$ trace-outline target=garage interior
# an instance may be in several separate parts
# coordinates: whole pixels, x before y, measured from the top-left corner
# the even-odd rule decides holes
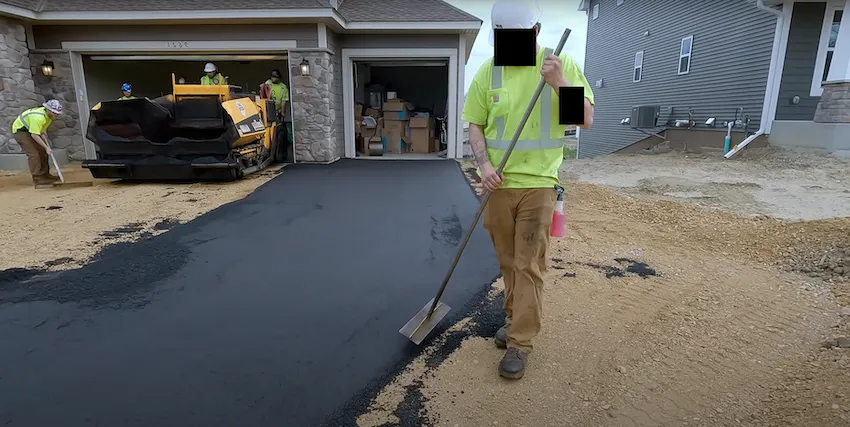
[[[204,74],[203,69],[207,62],[214,63],[221,74],[227,77],[229,84],[241,87],[243,92],[251,93],[259,91],[259,85],[267,80],[272,69],[280,69],[283,82],[290,88],[287,55],[245,56],[217,56],[213,55],[193,56],[155,55],[109,56],[83,56],[83,64],[89,105],[93,106],[99,102],[118,99],[121,95],[121,86],[125,81],[133,86],[133,95],[153,99],[171,93],[171,74],[174,73],[177,79],[184,78],[187,84],[198,84]]]
[[[172,93],[172,72],[179,84],[181,78],[188,84],[199,84],[206,63],[211,62],[215,64],[219,72],[228,79],[229,84],[237,87],[236,92],[259,94],[260,85],[269,79],[272,69],[280,70],[282,82],[291,90],[288,57],[285,53],[264,55],[144,55],[100,55],[82,56],[88,104],[90,108],[100,102],[115,100],[122,96],[121,85],[126,82],[132,85],[134,96],[155,99]],[[283,112],[283,119],[286,125],[286,138],[289,143],[290,160],[294,161],[292,151],[292,105],[290,101]]]
[[[446,59],[429,60],[354,61],[355,139],[357,157],[382,158],[392,159],[437,158],[446,157],[447,145],[440,142],[441,119],[447,116],[449,92],[449,68]]]

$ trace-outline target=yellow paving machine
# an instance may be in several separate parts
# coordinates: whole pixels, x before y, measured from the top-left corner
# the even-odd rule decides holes
[[[86,137],[95,143],[97,154],[96,159],[84,161],[82,166],[90,170],[94,178],[137,180],[234,180],[266,168],[273,162],[284,162],[292,153],[288,145],[284,126],[278,126],[278,113],[272,100],[262,99],[254,95],[238,92],[238,87],[225,85],[177,84],[172,73],[172,94],[154,99],[142,98],[100,102],[91,109]]]

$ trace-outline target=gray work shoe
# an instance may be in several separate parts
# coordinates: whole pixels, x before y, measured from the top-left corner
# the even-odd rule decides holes
[[[505,349],[507,346],[507,338],[508,340],[507,331],[507,326],[502,326],[496,333],[494,337],[495,346],[501,349]]]
[[[503,377],[510,379],[518,379],[522,378],[525,372],[526,364],[528,355],[524,352],[518,349],[512,347],[507,349],[507,351],[500,363],[499,368],[499,374]]]

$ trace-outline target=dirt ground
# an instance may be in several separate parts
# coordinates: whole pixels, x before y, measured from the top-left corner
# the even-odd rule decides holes
[[[0,249],[0,271],[11,268],[40,268],[57,269],[74,268],[85,263],[105,245],[162,233],[175,224],[185,222],[224,204],[243,198],[281,171],[281,167],[274,167],[232,183],[158,184],[130,184],[98,179],[91,187],[34,189],[28,173],[0,172]],[[63,170],[67,182],[93,182],[90,173],[78,165],[71,165]]]
[[[382,391],[358,422],[361,426],[402,425],[468,426],[850,426],[850,217],[850,164],[821,156],[749,149],[738,159],[727,161],[690,154],[614,156],[565,162],[562,175],[567,189],[568,237],[552,240],[545,298],[545,322],[525,377],[516,383],[501,379],[495,370],[503,352],[494,347],[491,335],[499,325],[500,281],[496,282],[485,305],[442,336]],[[99,183],[87,188],[34,190],[25,174],[0,177],[0,268],[71,268],[83,263],[108,243],[156,234],[247,194],[279,172],[272,170],[239,182],[226,184],[133,184]],[[86,170],[67,171],[70,180],[89,179]]]
[[[413,406],[422,424],[440,426],[820,426],[850,426],[850,291],[845,270],[850,268],[850,218],[824,220],[819,218],[849,215],[848,163],[817,156],[803,156],[771,150],[750,151],[746,157],[726,162],[680,153],[651,156],[619,156],[566,162],[562,171],[568,191],[568,238],[552,240],[546,290],[544,330],[536,341],[525,378],[516,382],[500,379],[496,369],[503,352],[494,347],[491,336],[499,322],[500,280],[492,286],[493,306],[473,314],[443,336],[378,395],[369,410],[358,421],[360,426],[410,425],[405,416]],[[465,338],[441,364],[431,360],[459,334]],[[808,222],[792,222],[781,218],[810,218]],[[706,197],[687,197],[698,191]],[[609,184],[605,188],[584,181]]]

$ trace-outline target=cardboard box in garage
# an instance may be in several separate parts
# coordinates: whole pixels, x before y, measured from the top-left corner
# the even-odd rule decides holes
[[[405,137],[409,136],[409,120],[404,120],[382,119],[383,127],[384,132],[397,132],[401,135]]]
[[[412,117],[409,122],[409,140],[412,146],[411,151],[420,153],[433,152],[433,143],[435,127],[435,122],[433,118],[429,117]]]
[[[411,117],[411,112],[416,106],[401,99],[392,99],[384,103],[383,108],[383,117],[388,120],[407,120]]]
[[[406,136],[402,135],[400,131],[396,129],[388,131],[385,130],[383,137],[386,144],[386,151],[392,153],[397,153],[397,154],[410,152],[411,148],[410,144]]]
[[[368,140],[374,137],[381,137],[383,130],[383,120],[379,118],[376,120],[377,126],[373,128],[362,124],[362,122],[359,126],[360,132],[363,135],[364,139]]]

